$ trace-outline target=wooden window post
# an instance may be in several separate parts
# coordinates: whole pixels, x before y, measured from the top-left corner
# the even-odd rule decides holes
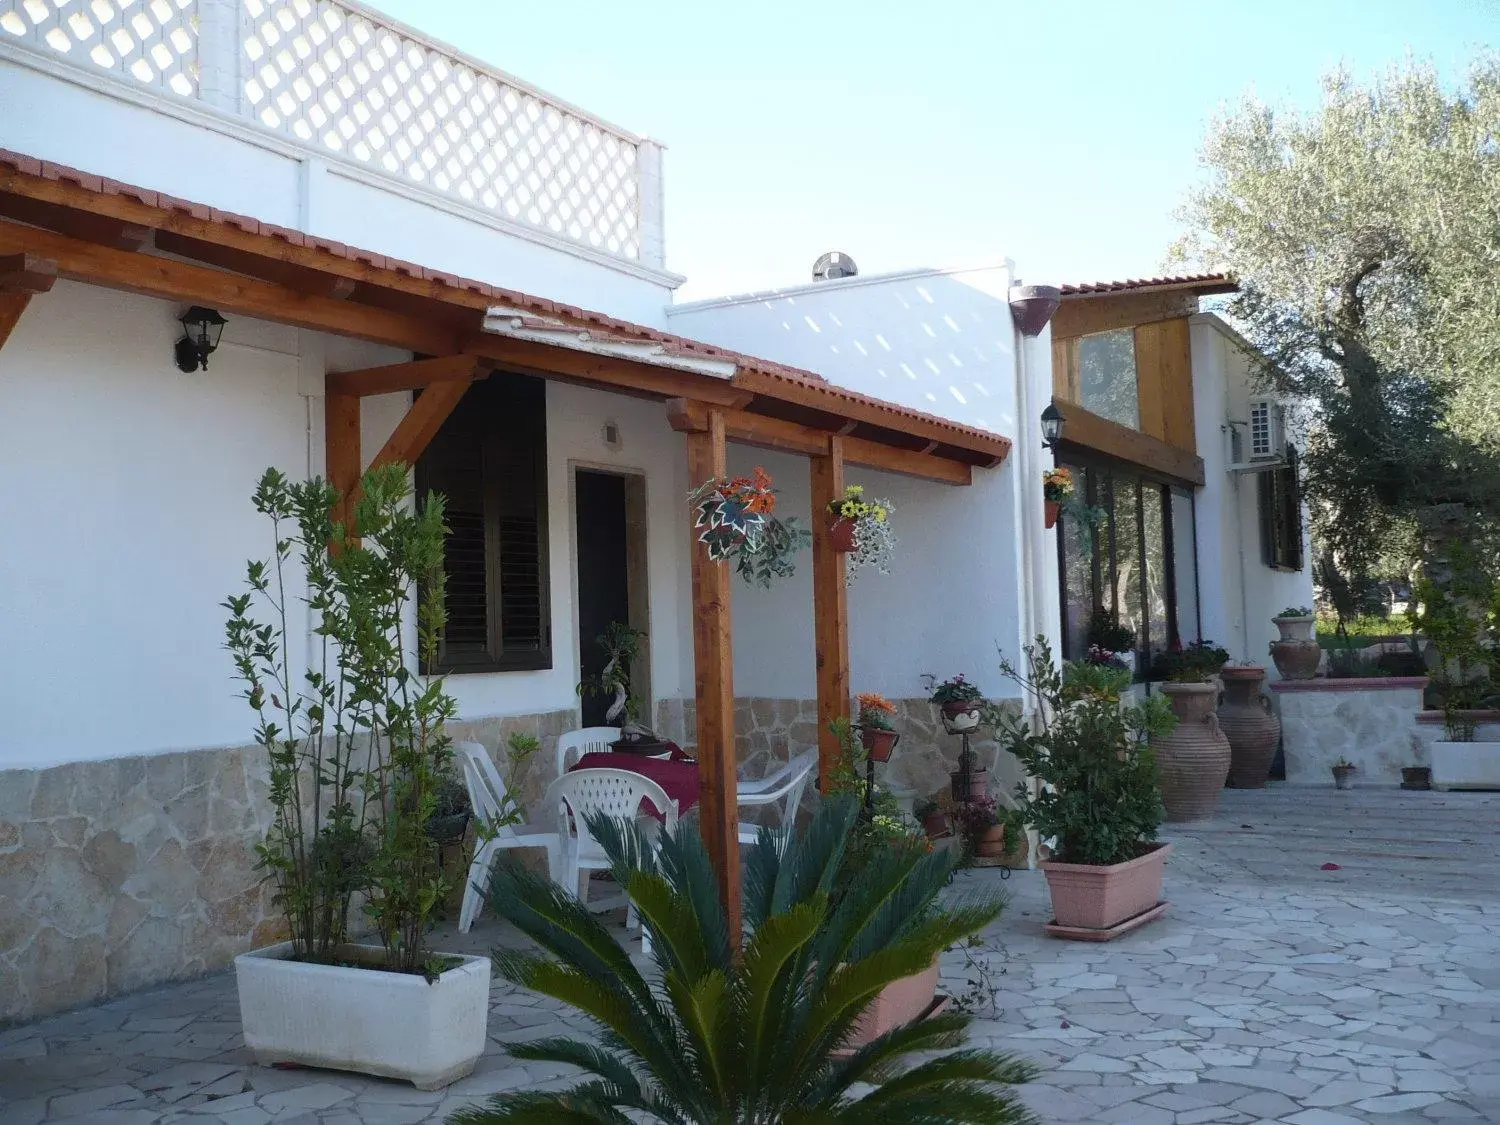
[[[360,398],[352,394],[327,393],[325,397],[325,462],[328,482],[340,492],[340,501],[334,512],[334,521],[343,523],[352,535],[353,495],[361,474],[362,463]]]
[[[698,765],[700,782],[700,827],[724,899],[732,948],[739,949],[741,937],[740,872],[736,791],[736,753],[732,668],[730,571],[726,563],[709,560],[706,547],[694,537],[691,549],[691,571]],[[720,409],[709,409],[704,430],[686,434],[690,485],[727,476],[724,415]]]
[[[811,500],[813,535],[813,593],[815,624],[816,678],[820,786],[826,794],[840,750],[838,740],[828,725],[837,717],[849,718],[850,687],[847,596],[844,557],[833,546],[827,513],[829,504],[844,495],[843,438],[835,435],[828,438],[828,453],[811,457]]]

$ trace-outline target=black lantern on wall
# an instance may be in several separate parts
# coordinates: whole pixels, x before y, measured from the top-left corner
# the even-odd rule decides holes
[[[1064,423],[1064,417],[1055,404],[1050,403],[1041,413],[1042,447],[1048,449],[1054,448],[1062,438]]]
[[[180,319],[184,329],[184,336],[175,345],[175,357],[178,368],[185,373],[191,373],[201,368],[207,370],[208,358],[218,347],[226,321],[216,310],[200,306],[191,306]]]

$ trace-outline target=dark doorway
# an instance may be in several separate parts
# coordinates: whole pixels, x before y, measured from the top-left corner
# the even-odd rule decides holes
[[[599,676],[606,659],[598,639],[612,622],[631,623],[629,527],[626,476],[580,469],[576,473],[576,522],[580,672],[585,679]],[[612,700],[599,694],[587,694],[581,700],[583,727],[606,725],[605,714]]]

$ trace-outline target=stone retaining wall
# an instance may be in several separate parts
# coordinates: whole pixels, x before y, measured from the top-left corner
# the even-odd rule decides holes
[[[1396,785],[1401,781],[1400,768],[1427,762],[1421,741],[1416,735],[1414,720],[1422,708],[1423,691],[1427,682],[1424,677],[1364,677],[1347,679],[1283,680],[1270,684],[1281,717],[1286,779],[1291,784],[1332,785],[1331,765],[1342,758],[1356,765],[1355,784]]]

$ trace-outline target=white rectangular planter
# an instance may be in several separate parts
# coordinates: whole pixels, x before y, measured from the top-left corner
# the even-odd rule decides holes
[[[1458,742],[1436,741],[1430,744],[1431,786],[1438,790],[1469,789],[1500,790],[1500,742]]]
[[[261,1066],[290,1062],[407,1080],[423,1091],[439,1088],[470,1074],[486,1043],[490,974],[489,958],[457,955],[461,962],[430,983],[420,975],[289,961],[293,943],[287,942],[237,956],[235,963],[244,1040]],[[351,946],[349,951],[376,951],[379,947]]]

